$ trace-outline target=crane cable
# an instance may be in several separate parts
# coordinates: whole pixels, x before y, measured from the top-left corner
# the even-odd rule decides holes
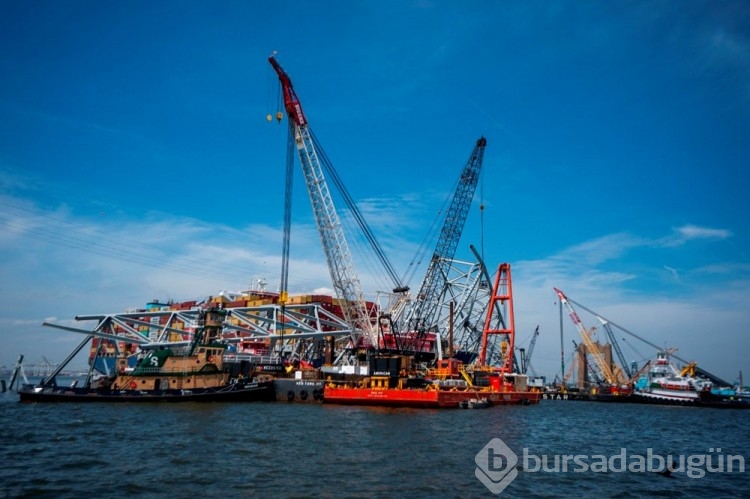
[[[286,303],[288,294],[288,277],[290,246],[291,223],[294,162],[295,149],[294,146],[294,126],[290,120],[290,125],[288,130],[285,185],[283,229],[282,262],[280,285],[280,299],[282,305]]]
[[[331,161],[328,157],[314,133],[309,131],[321,160],[321,165],[329,175],[337,189],[338,194],[342,197],[350,213],[356,221],[361,233],[369,244],[371,250],[379,260],[382,268],[388,275],[391,279],[391,287],[401,287],[403,285],[392,264],[386,255],[353,199],[351,195],[346,188],[338,172]]]
[[[280,81],[276,86],[277,90],[276,101],[276,118],[278,123],[281,123],[283,117],[282,108],[282,87]]]
[[[279,123],[283,120],[282,105],[282,90],[281,85],[272,67],[268,65],[267,72],[267,87],[266,108],[268,112],[266,119],[270,124],[273,120],[272,113],[275,107],[275,114],[277,122]],[[272,96],[273,90],[272,86],[275,86],[276,90],[275,100]]]
[[[480,186],[480,203],[479,207],[480,211],[480,248],[481,252],[480,255],[484,261],[485,256],[484,249],[484,207],[485,209],[484,200],[484,176],[482,171],[480,171],[479,188]]]
[[[272,68],[269,67],[267,70],[267,86],[266,105],[266,109],[268,112],[266,118],[269,123],[272,121],[272,117],[271,113],[272,107],[272,84],[273,84],[272,80],[272,76],[271,72]]]

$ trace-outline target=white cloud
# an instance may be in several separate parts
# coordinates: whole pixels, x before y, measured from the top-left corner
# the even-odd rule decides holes
[[[680,276],[678,271],[674,268],[666,265],[664,265],[664,269],[671,273],[672,277],[677,281],[681,280],[680,279]]]
[[[750,274],[750,264],[731,262],[727,262],[719,264],[714,264],[698,267],[693,271],[700,273],[722,275],[741,275]]]
[[[676,229],[677,233],[681,235],[685,240],[700,239],[726,239],[732,235],[730,231],[723,229],[716,229],[701,227],[693,225],[687,225]]]
[[[561,261],[566,261],[569,263],[593,265],[618,258],[630,250],[645,245],[646,241],[639,237],[626,233],[615,233],[584,242],[571,247],[559,253],[557,256]]]
[[[690,241],[702,239],[709,239],[722,240],[732,237],[732,232],[726,229],[716,229],[689,224],[680,227],[674,228],[672,234],[657,241],[656,244],[661,246],[668,247],[680,246]]]

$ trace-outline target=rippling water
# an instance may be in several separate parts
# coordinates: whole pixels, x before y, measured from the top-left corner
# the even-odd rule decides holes
[[[494,495],[475,477],[475,456],[494,438],[500,438],[519,456],[518,475],[502,493],[502,497],[624,497],[750,497],[750,472],[708,473],[702,478],[690,478],[684,469],[667,477],[654,472],[577,472],[557,473],[533,470],[537,461],[527,457],[524,470],[523,448],[529,456],[548,456],[547,469],[552,466],[554,454],[614,456],[626,449],[627,455],[673,455],[712,454],[716,468],[719,455],[739,455],[750,465],[750,411],[548,400],[530,407],[497,407],[481,410],[429,410],[364,408],[327,405],[273,403],[155,404],[20,404],[15,394],[0,394],[0,496],[95,497],[133,495],[152,497],[200,495],[206,497],[246,497],[257,495],[308,497],[490,497]]]

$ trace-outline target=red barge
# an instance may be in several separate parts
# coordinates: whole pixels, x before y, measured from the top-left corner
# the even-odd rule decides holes
[[[355,382],[336,382],[330,379],[325,385],[323,403],[336,404],[428,408],[455,408],[464,407],[471,401],[485,401],[490,405],[526,405],[538,403],[541,397],[541,393],[528,388],[525,375],[504,372],[488,368],[475,368],[468,371],[459,359],[448,359],[439,361],[436,369],[429,370],[423,374],[405,374],[410,358],[401,356],[374,358],[376,369],[373,375],[365,377]]]
[[[529,389],[526,375],[513,372],[513,357],[515,332],[510,271],[510,264],[504,263],[499,266],[488,306],[481,346],[476,364],[467,366],[460,360],[453,357],[452,330],[449,339],[450,351],[447,359],[438,360],[435,368],[417,372],[413,367],[414,355],[376,355],[369,359],[369,375],[355,381],[338,382],[328,379],[324,390],[323,403],[407,407],[450,408],[495,405],[526,405],[538,403],[542,393],[535,389]],[[491,335],[501,335],[503,358],[502,367],[487,366],[487,350],[489,339]],[[505,320],[500,312],[503,308],[509,313]]]

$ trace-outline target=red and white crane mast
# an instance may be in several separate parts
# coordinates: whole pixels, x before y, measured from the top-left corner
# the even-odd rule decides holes
[[[327,262],[334,289],[341,302],[342,312],[346,321],[352,325],[354,330],[366,334],[372,342],[377,342],[377,334],[366,305],[360,283],[355,270],[353,260],[322,169],[307,120],[289,77],[272,55],[268,60],[278,75],[283,90],[284,104],[289,120],[290,132],[294,138],[304,177]]]

